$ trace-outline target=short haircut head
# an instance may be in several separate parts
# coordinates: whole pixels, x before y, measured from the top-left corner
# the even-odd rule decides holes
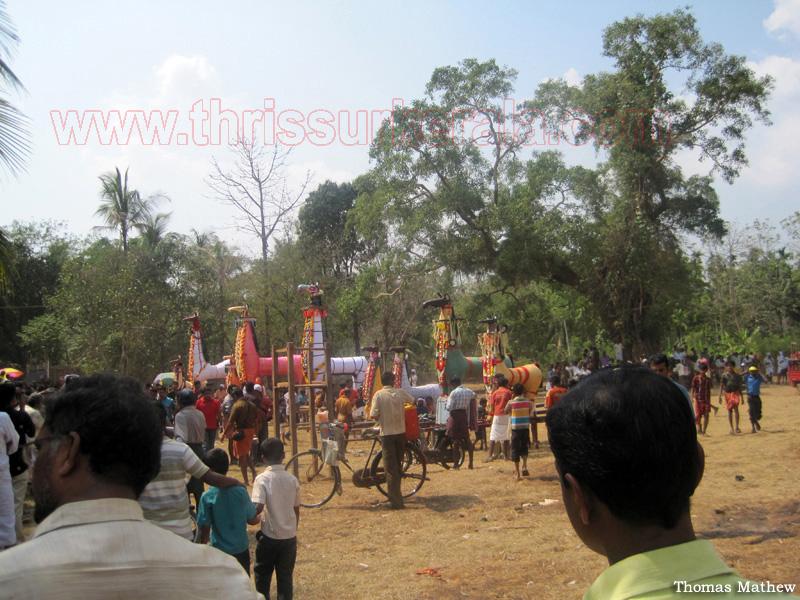
[[[196,397],[193,391],[189,389],[182,389],[178,394],[177,399],[179,406],[187,406],[194,405],[196,401]]]
[[[650,357],[649,361],[650,365],[661,365],[661,364],[669,366],[669,360],[665,354],[661,353],[662,354],[655,354]]]
[[[5,411],[10,408],[16,394],[16,386],[11,382],[0,383],[0,411]]]
[[[519,383],[515,383],[512,388],[512,392],[517,396],[521,396],[525,393],[525,389],[523,384]]]
[[[215,472],[221,475],[226,475],[229,468],[229,459],[227,453],[223,450],[219,448],[214,448],[205,455],[205,462],[208,467]]]
[[[395,374],[391,371],[386,371],[381,374],[381,382],[383,386],[393,386],[395,383]]]
[[[246,381],[244,385],[244,390],[249,394],[253,394],[255,390],[255,384],[250,381]]]
[[[498,385],[502,387],[507,387],[509,383],[508,379],[503,375],[498,375],[500,376],[497,376]]]
[[[273,438],[268,438],[261,443],[260,448],[262,455],[268,463],[280,463],[284,456],[284,445],[278,438],[272,437]]]
[[[461,379],[458,377],[452,377],[449,382],[451,386],[456,387],[460,386],[461,384]]]
[[[160,424],[163,430],[166,426],[167,422],[167,413],[166,409],[161,402],[156,400],[151,403],[152,408],[155,412]]]
[[[560,386],[561,384],[561,378],[557,375],[553,375],[550,379],[549,381],[552,387],[553,386]]]
[[[42,403],[43,397],[41,392],[35,392],[28,397],[27,403],[30,407],[38,410]]]
[[[651,371],[636,366],[600,371],[586,378],[547,413],[546,421],[551,448],[561,475],[570,473],[604,503],[618,519],[637,524],[656,524],[670,530],[689,507],[689,500],[699,482],[702,466],[692,412],[684,395],[674,383]]]
[[[138,498],[148,482],[159,473],[162,436],[162,430],[156,413],[151,407],[152,402],[138,382],[131,378],[105,374],[71,379],[62,391],[49,399],[44,426],[55,436],[66,436],[75,431],[80,437],[80,453],[88,457],[89,467],[94,476],[105,481],[130,487]]]

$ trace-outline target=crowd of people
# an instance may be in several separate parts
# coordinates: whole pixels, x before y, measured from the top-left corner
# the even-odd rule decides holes
[[[291,599],[300,515],[300,482],[284,469],[284,441],[268,436],[267,423],[286,416],[286,397],[275,403],[259,383],[224,387],[197,382],[185,387],[143,386],[124,376],[69,377],[61,388],[33,390],[23,384],[0,383],[0,551],[0,589],[12,599],[61,596],[90,598],[135,597],[268,597],[274,574],[279,598]],[[688,510],[688,500],[703,474],[703,455],[697,436],[706,434],[714,386],[719,385],[718,403],[725,402],[732,434],[740,433],[738,408],[746,391],[753,434],[759,432],[762,410],[759,387],[770,380],[760,372],[768,357],[730,357],[722,367],[705,356],[650,356],[645,366],[602,367],[602,359],[581,374],[553,365],[547,377],[544,417],[537,417],[535,402],[520,384],[511,385],[503,375],[495,376],[490,394],[480,398],[456,377],[444,402],[445,434],[469,455],[468,469],[472,469],[475,443],[487,451],[486,461],[513,460],[515,479],[527,478],[529,449],[539,447],[537,423],[545,421],[569,519],[587,546],[607,555],[610,565],[588,592],[587,598],[608,598],[627,570],[637,570],[647,561],[660,567],[647,578],[654,590],[672,586],[679,574],[671,561],[680,552],[698,562],[691,581],[732,584],[741,578],[718,558],[710,544],[695,539]],[[394,373],[386,372],[364,418],[374,420],[380,432],[390,509],[405,508],[400,486],[409,405],[424,413],[432,408],[395,386]],[[349,428],[364,404],[350,384],[341,385],[333,417]],[[35,534],[26,542],[22,516],[30,479],[34,504]],[[318,392],[311,407],[324,423],[328,418],[323,395]],[[248,525],[259,525],[253,558],[250,552]],[[227,474],[234,463],[240,467],[243,483]],[[675,453],[660,453],[658,447],[671,447]],[[251,557],[255,592],[250,587]],[[648,543],[636,543],[644,533]]]
[[[279,598],[291,598],[299,508],[299,482],[283,470],[284,448],[282,440],[262,436],[256,455],[266,468],[248,484],[228,476],[229,454],[217,446],[220,436],[231,439],[244,477],[256,467],[247,461],[257,431],[270,417],[267,402],[254,384],[244,389],[196,385],[182,389],[142,386],[132,379],[108,375],[68,378],[61,389],[30,390],[25,384],[0,383],[0,551],[0,587],[4,598],[78,597],[91,598],[127,597],[130,589],[146,597],[148,588],[159,597],[261,598],[250,589],[250,545],[246,525],[259,525],[253,570],[256,591],[268,599],[273,572],[277,577]],[[31,470],[36,532],[26,542],[22,518]],[[81,575],[87,576],[96,589],[84,591]],[[237,433],[252,424],[246,445]],[[139,581],[143,569],[151,576]]]

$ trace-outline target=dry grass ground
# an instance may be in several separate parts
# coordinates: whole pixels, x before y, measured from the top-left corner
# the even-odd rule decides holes
[[[483,463],[484,453],[479,453],[475,471],[446,471],[436,465],[429,469],[430,478],[404,511],[391,511],[376,503],[384,499],[375,489],[357,489],[346,478],[343,496],[336,496],[323,508],[302,510],[295,582],[296,597],[316,600],[339,599],[462,599],[560,599],[579,598],[606,565],[605,560],[587,549],[574,534],[565,514],[549,448],[544,444],[529,461],[530,477],[516,484],[512,479],[510,462]],[[692,503],[692,515],[698,536],[711,539],[724,558],[749,579],[800,584],[800,481],[797,468],[800,451],[800,395],[790,387],[765,386],[763,432],[730,436],[724,409],[710,419],[709,435],[702,440],[707,456],[706,473]],[[350,444],[355,453],[367,451],[366,442]],[[436,569],[440,576],[415,573],[428,567]],[[354,466],[365,458],[349,452]],[[544,499],[553,499],[559,502],[542,507]]]
[[[408,501],[406,511],[388,511],[378,490],[354,488],[344,468],[344,493],[321,508],[302,510],[295,580],[296,598],[313,600],[346,599],[578,599],[606,565],[605,560],[587,549],[575,535],[564,512],[551,454],[545,442],[529,461],[530,478],[514,483],[511,462],[483,463],[485,453],[476,454],[476,470],[447,471],[436,465],[429,467],[429,477],[418,496]],[[800,395],[790,387],[765,386],[763,432],[730,436],[724,409],[710,419],[709,435],[702,440],[707,458],[705,476],[692,502],[692,517],[699,537],[711,539],[723,557],[748,579],[800,584],[800,411]],[[367,442],[352,442],[348,452],[353,466],[364,464]],[[438,575],[416,573],[427,568],[435,568]],[[742,431],[750,430],[743,410]],[[238,467],[233,467],[230,474],[239,476]],[[558,501],[543,506],[545,498]]]

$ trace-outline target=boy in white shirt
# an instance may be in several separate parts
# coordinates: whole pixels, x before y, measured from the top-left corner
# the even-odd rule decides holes
[[[261,515],[261,530],[256,534],[257,542],[255,557],[254,574],[256,589],[268,600],[273,570],[276,574],[278,599],[283,600],[291,600],[293,595],[293,570],[295,565],[297,550],[296,534],[299,521],[300,495],[299,482],[292,474],[286,472],[282,464],[285,457],[283,442],[276,438],[267,438],[261,445],[261,454],[267,464],[265,470],[254,480],[251,499],[256,506],[256,512]]]

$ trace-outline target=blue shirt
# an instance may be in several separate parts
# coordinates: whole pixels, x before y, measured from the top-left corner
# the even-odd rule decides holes
[[[747,387],[747,392],[749,396],[760,396],[760,387],[763,380],[760,374],[753,375],[749,374],[745,376],[745,380]]]
[[[166,396],[161,399],[161,403],[164,408],[166,412],[167,418],[170,421],[172,421],[174,413],[175,404],[175,400],[170,396]]]
[[[198,527],[205,526],[211,526],[210,542],[212,546],[229,554],[238,554],[248,549],[249,543],[247,532],[247,521],[254,518],[256,514],[255,506],[251,501],[245,488],[241,486],[236,486],[223,489],[211,486],[201,497],[197,520]]]

